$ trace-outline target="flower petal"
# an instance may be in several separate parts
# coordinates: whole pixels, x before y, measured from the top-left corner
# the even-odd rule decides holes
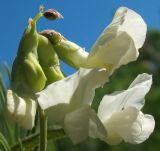
[[[83,107],[76,110],[67,114],[64,121],[64,129],[67,135],[72,141],[74,144],[79,143],[87,139],[89,134],[89,106],[83,106]]]
[[[74,111],[67,114],[64,121],[64,127],[66,134],[70,137],[74,144],[79,143],[85,140],[90,136],[93,138],[99,138],[103,140],[106,138],[107,134],[105,127],[103,125],[97,116],[97,115],[94,110],[93,110],[89,107],[91,106],[85,105],[84,106]]]
[[[108,81],[108,72],[104,69],[85,69],[81,68],[79,71],[72,75],[64,79],[51,84],[47,88],[40,92],[36,94],[39,103],[42,109],[44,109],[47,115],[50,122],[50,124],[55,124],[61,126],[62,126],[64,119],[64,118],[66,114],[75,110],[79,108],[85,104],[91,104],[92,101],[95,94],[95,90],[96,88],[101,86],[106,82]],[[59,116],[56,115],[59,114]]]
[[[28,129],[32,129],[34,125],[35,118],[37,105],[35,101],[31,99],[27,98],[24,98],[20,97],[15,93],[11,90],[8,90],[7,93],[7,109],[11,117],[12,118],[20,124],[23,128]]]
[[[90,109],[90,110],[89,114],[90,112],[90,116],[89,131],[89,136],[93,138],[98,138],[102,140],[104,140],[107,136],[107,132],[103,124],[99,118],[96,113],[93,109]]]
[[[112,135],[115,134],[120,137],[126,142],[128,142],[132,144],[136,144],[141,143],[147,139],[153,131],[154,129],[155,123],[154,118],[150,115],[145,115],[140,111],[133,107],[129,107],[121,111],[115,112],[104,124],[107,130],[108,134],[108,138],[106,139],[107,143],[112,144],[114,139],[113,137],[112,139]]]
[[[64,118],[66,114],[72,111],[72,110],[68,104],[62,103],[60,104],[58,104],[54,106],[52,106],[46,109],[45,112],[48,118],[48,124],[50,125],[54,125],[58,126],[63,127],[64,122]]]
[[[71,105],[75,110],[75,108],[79,108],[82,104],[90,104],[92,101],[95,93],[95,89],[98,87],[102,86],[108,79],[108,71],[107,73],[105,69],[85,69],[81,68],[79,71],[72,75],[66,78],[56,82],[48,86],[47,88],[40,92],[36,94],[37,96],[38,101],[42,109],[46,109],[57,105],[60,104],[71,104]]]
[[[134,11],[125,7],[120,7],[116,12],[112,22],[112,25],[119,26],[117,29],[119,31],[123,31],[128,33],[132,38],[134,42],[137,49],[142,47],[144,43],[146,37],[147,27],[146,23],[144,21],[141,16]]]
[[[117,11],[110,25],[105,29],[96,42],[92,48],[87,61],[86,66],[93,67],[117,68],[132,61],[136,60],[139,54],[138,49],[141,48],[144,42],[146,36],[146,32],[147,28],[145,23],[141,17],[140,15],[139,15],[135,12],[127,8],[123,7],[122,7],[117,10]]]
[[[137,76],[135,80],[134,80],[127,90],[116,92],[113,93],[109,95],[105,95],[102,100],[98,109],[98,115],[102,121],[106,121],[114,112],[120,111],[124,108],[131,106],[136,108],[140,110],[144,105],[145,101],[144,98],[147,93],[150,89],[152,82],[152,76],[148,74],[144,73]]]
[[[126,58],[125,63],[123,57],[127,54],[128,50],[129,52],[131,51],[133,57],[136,58],[137,58],[137,51],[134,45],[133,41],[130,36],[127,33],[123,32],[122,32],[117,35],[117,33],[114,33],[114,37],[112,40],[105,42],[103,37],[98,40],[95,45],[92,49],[93,51],[90,52],[86,62],[86,67],[91,67],[104,68],[104,67],[110,70],[113,69],[120,67],[123,64],[128,64],[126,63],[130,62],[130,58]]]

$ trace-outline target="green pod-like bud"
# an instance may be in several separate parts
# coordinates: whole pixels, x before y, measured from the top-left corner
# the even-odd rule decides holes
[[[12,83],[12,89],[13,89],[18,92],[17,93],[23,89],[31,91],[35,93],[43,89],[45,85],[46,81],[46,77],[39,63],[38,58],[37,50],[38,48],[38,34],[36,30],[36,22],[42,15],[41,11],[33,20],[31,19],[29,19],[29,24],[24,33],[20,42],[18,52],[13,64],[11,76],[12,76],[11,85]]]
[[[87,52],[82,48],[76,44],[66,39],[59,33],[53,30],[45,30],[41,32],[40,33],[40,34],[48,38],[52,44],[55,50],[60,58],[61,59],[68,64],[73,67],[79,69],[80,67],[84,67],[86,60],[88,56],[88,52]]]
[[[46,77],[47,77],[47,80],[46,85],[47,85],[56,81],[60,80],[64,78],[63,73],[61,72],[58,56],[49,40],[45,37],[39,34],[38,37],[39,41],[38,50],[38,54],[39,62],[44,72]]]

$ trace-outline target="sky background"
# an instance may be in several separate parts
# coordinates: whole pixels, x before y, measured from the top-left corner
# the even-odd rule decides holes
[[[98,37],[104,29],[111,21],[114,14],[117,8],[121,6],[125,6],[136,11],[143,17],[147,24],[149,28],[156,29],[160,30],[160,0],[1,0],[0,3],[0,64],[6,61],[11,67],[17,52],[20,39],[24,30],[27,25],[29,17],[34,17],[38,13],[39,9],[39,5],[44,4],[45,9],[54,8],[58,10],[64,17],[64,19],[56,21],[49,21],[43,18],[38,21],[37,28],[39,32],[45,29],[53,29],[60,32],[68,39],[72,41],[85,48],[89,51],[92,46]],[[67,66],[63,65],[63,69],[65,73],[70,74],[74,71],[70,68],[67,68]]]

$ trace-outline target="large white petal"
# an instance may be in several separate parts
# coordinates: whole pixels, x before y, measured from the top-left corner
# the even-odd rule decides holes
[[[95,93],[95,89],[98,87],[102,86],[107,80],[108,82],[108,72],[104,69],[84,69],[82,68],[74,74],[66,78],[56,82],[48,86],[42,91],[36,94],[37,96],[38,101],[42,109],[46,109],[60,104],[70,104],[74,109],[79,107],[83,104],[90,104],[92,101]]]
[[[86,62],[86,67],[91,67],[104,68],[104,67],[110,70],[110,69],[117,68],[123,64],[126,64],[131,61],[129,57],[127,58],[125,58],[125,62],[124,63],[124,58],[128,51],[129,51],[132,53],[131,57],[136,58],[137,58],[137,52],[132,39],[131,38],[128,34],[124,32],[120,32],[119,34],[115,33],[114,32],[115,36],[112,40],[105,42],[104,39],[100,38],[101,39],[96,42],[96,51],[93,51],[92,50],[94,50],[94,46],[89,54],[89,55]]]
[[[97,115],[94,110],[93,110],[89,107],[91,106],[85,105],[84,106],[74,111],[67,114],[64,121],[64,129],[66,133],[71,139],[73,143],[78,143],[83,141],[89,137],[87,136],[90,136],[94,138],[99,138],[103,140],[106,138],[107,134],[105,127],[103,125],[97,116]]]
[[[50,122],[50,124],[56,124],[62,126],[63,121],[66,114],[75,110],[79,108],[85,104],[90,104],[93,100],[95,94],[95,90],[96,88],[101,86],[106,82],[108,81],[108,72],[104,69],[84,69],[82,68],[74,74],[64,79],[51,84],[47,88],[40,92],[36,94],[39,103],[42,109],[44,109],[47,115]]]
[[[18,95],[11,90],[8,90],[7,93],[7,109],[11,117],[12,118],[20,124],[23,128],[28,129],[32,129],[34,125],[36,112],[37,105],[35,101],[33,100],[32,99],[19,97]]]
[[[114,112],[121,111],[122,109],[127,107],[130,106],[134,107],[140,110],[143,106],[145,102],[144,98],[147,93],[150,89],[152,82],[152,76],[148,74],[144,73],[137,76],[136,78],[131,84],[128,89],[123,91],[115,92],[109,95],[105,95],[102,100],[99,106],[98,111],[98,115],[102,121],[106,121]]]
[[[117,144],[114,142],[114,138],[112,138],[113,134],[120,137],[126,142],[133,143],[131,144],[136,144],[141,143],[147,139],[153,131],[154,129],[155,123],[154,118],[150,115],[145,115],[140,111],[135,108],[131,107],[129,107],[121,111],[115,112],[104,124],[106,128],[108,133],[108,137],[106,140],[107,143],[112,144]]]
[[[117,10],[111,23],[103,32],[93,46],[87,60],[86,66],[92,67],[97,66],[95,67],[117,68],[132,61],[136,60],[139,54],[138,49],[139,48],[143,45],[146,35],[147,28],[145,23],[142,18],[142,17],[132,10],[129,9],[124,7],[122,7]],[[116,62],[113,60],[117,60]]]
[[[132,38],[134,41],[136,48],[141,48],[144,42],[146,37],[147,27],[146,23],[144,21],[141,16],[134,11],[125,7],[120,7],[116,12],[112,22],[112,25],[119,26],[117,29],[119,31],[124,31],[128,33]]]

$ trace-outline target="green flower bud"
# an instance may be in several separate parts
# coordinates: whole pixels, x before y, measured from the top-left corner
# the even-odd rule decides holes
[[[18,91],[21,91],[24,87],[25,91],[27,89],[33,92],[37,92],[43,89],[45,85],[46,81],[46,77],[38,61],[37,48],[38,50],[38,34],[36,30],[36,24],[37,20],[44,15],[40,12],[33,20],[31,19],[29,19],[29,24],[24,33],[20,42],[20,43],[17,55],[14,61],[11,74],[12,78],[11,83],[12,83],[12,87],[18,94]]]
[[[88,56],[88,53],[86,51],[76,44],[66,39],[59,33],[55,31],[51,30],[45,30],[41,32],[40,33],[40,34],[48,38],[52,44],[55,50],[60,58],[61,59],[68,64],[73,67],[79,69],[77,68],[84,67],[86,60]]]
[[[47,85],[54,82],[64,78],[64,77],[60,69],[59,59],[58,58],[57,54],[54,49],[52,45],[49,40],[45,37],[39,34],[38,37],[39,41],[38,50],[38,54],[39,62],[44,72],[46,77],[47,77],[47,83],[46,83]]]

